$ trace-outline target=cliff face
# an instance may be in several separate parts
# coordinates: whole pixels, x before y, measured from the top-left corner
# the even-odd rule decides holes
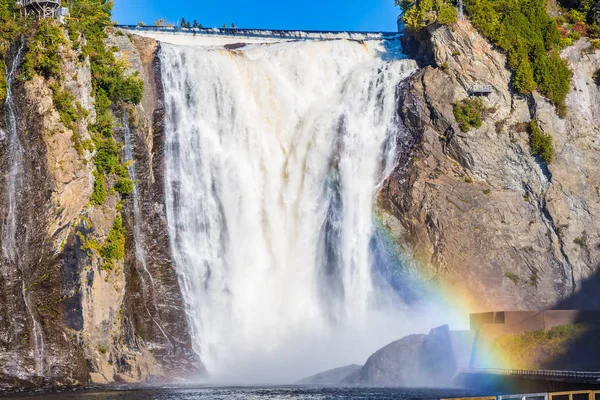
[[[552,105],[539,95],[524,97],[513,92],[509,86],[511,75],[507,69],[505,57],[480,36],[467,21],[460,21],[456,26],[433,29],[418,40],[407,41],[409,48],[426,66],[409,80],[401,98],[400,113],[406,131],[401,144],[400,164],[379,194],[379,205],[386,225],[394,237],[410,249],[423,266],[426,277],[465,295],[472,301],[472,309],[548,309],[567,299],[570,307],[598,307],[577,290],[596,274],[600,254],[598,217],[600,210],[598,147],[600,92],[592,76],[600,65],[600,52],[591,50],[587,41],[582,40],[562,52],[574,72],[571,91],[567,99],[568,114],[565,119],[558,118]],[[453,113],[453,104],[469,96],[468,91],[472,84],[491,84],[494,92],[482,98],[486,109],[481,127],[463,134],[457,125]],[[556,159],[549,165],[531,155],[527,126],[532,119],[536,119],[542,131],[553,135]]]
[[[69,385],[150,380],[168,376],[184,376],[203,369],[192,350],[176,273],[170,259],[163,200],[160,83],[155,62],[156,42],[115,34],[107,39],[107,45],[119,47],[118,57],[126,61],[130,71],[139,71],[146,84],[142,104],[134,107],[113,106],[113,115],[122,122],[115,136],[123,143],[127,128],[132,136],[137,180],[138,223],[134,230],[134,198],[130,193],[120,203],[117,192],[110,194],[102,206],[91,205],[90,198],[94,183],[92,153],[88,150],[76,151],[75,141],[90,139],[88,126],[95,122],[89,62],[69,46],[61,47],[63,85],[85,109],[84,118],[73,126],[66,127],[55,108],[49,83],[39,75],[28,81],[16,79],[11,83],[12,97],[0,114],[0,167],[2,171],[0,213],[3,219],[1,242],[3,254],[0,273],[0,387],[36,385]],[[125,258],[117,262],[112,270],[103,268],[99,254],[91,248],[90,243],[105,241],[121,208],[126,230]],[[144,241],[145,255],[143,265],[136,256],[136,239]],[[11,50],[17,68],[20,43]]]

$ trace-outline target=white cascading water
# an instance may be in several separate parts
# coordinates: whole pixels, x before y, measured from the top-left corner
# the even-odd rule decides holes
[[[133,182],[133,189],[132,193],[133,197],[133,213],[134,219],[133,234],[135,245],[135,257],[141,266],[145,276],[147,276],[153,285],[153,279],[147,268],[146,252],[143,245],[143,236],[141,226],[142,218],[140,214],[140,201],[136,176],[136,171],[134,157],[134,146],[133,139],[129,123],[128,114],[125,114],[123,119],[124,137],[124,146],[123,150],[124,154],[124,159],[127,164],[128,173],[130,178]]]
[[[25,46],[25,42],[22,38],[20,44],[10,66],[6,66],[6,92],[5,109],[6,123],[8,131],[5,138],[7,142],[6,153],[9,159],[9,172],[6,176],[5,191],[7,210],[7,215],[2,228],[2,251],[3,261],[12,266],[17,266],[21,273],[23,301],[27,312],[31,318],[34,349],[35,370],[38,375],[42,375],[44,371],[44,341],[42,329],[32,313],[27,292],[23,270],[17,244],[17,230],[19,194],[23,189],[24,179],[23,163],[24,159],[24,149],[19,139],[17,123],[17,112],[13,96],[14,83],[17,71],[22,59]]]
[[[373,276],[373,263],[369,244],[374,232],[374,199],[379,186],[394,165],[396,140],[400,129],[397,110],[398,84],[416,70],[416,64],[390,49],[386,41],[333,40],[312,42],[303,41],[251,46],[236,50],[182,47],[163,43],[160,55],[166,112],[166,201],[171,245],[185,298],[195,349],[213,377],[239,381],[286,381],[348,362],[363,362],[372,351],[402,336],[403,319],[381,311]]]

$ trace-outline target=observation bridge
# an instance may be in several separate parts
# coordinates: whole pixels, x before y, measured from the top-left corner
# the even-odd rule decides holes
[[[548,391],[553,390],[568,390],[591,389],[590,397],[578,396],[575,400],[600,400],[600,372],[575,371],[543,370],[501,369],[464,369],[458,372],[454,379],[457,383],[468,387],[487,388],[501,391],[522,390]],[[575,399],[551,394],[544,400],[573,400]],[[524,396],[522,400],[526,400]]]
[[[250,29],[208,28],[188,28],[161,26],[117,25],[116,27],[126,32],[176,44],[189,45],[197,45],[199,41],[206,45],[220,46],[241,43],[270,43],[286,41],[309,40],[328,40],[343,39],[361,41],[369,41],[392,40],[400,37],[402,33],[394,32],[375,32],[327,31],[293,30]]]

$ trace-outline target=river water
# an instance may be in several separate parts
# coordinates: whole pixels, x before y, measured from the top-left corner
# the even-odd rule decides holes
[[[330,400],[334,399],[365,400],[385,400],[389,399],[408,400],[430,400],[451,397],[461,397],[478,395],[476,393],[458,389],[423,389],[389,388],[339,387],[280,386],[266,387],[249,386],[247,387],[210,387],[188,388],[179,387],[145,388],[134,389],[126,387],[101,391],[86,390],[71,391],[47,394],[31,393],[12,396],[9,398],[55,400],[62,399],[103,400],[168,400],[219,399],[292,400],[300,399],[307,400]]]

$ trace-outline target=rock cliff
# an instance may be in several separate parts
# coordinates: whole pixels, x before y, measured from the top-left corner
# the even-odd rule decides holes
[[[62,84],[82,107],[84,118],[73,125],[64,123],[53,101],[51,84],[40,75],[24,81],[17,79],[8,82],[11,95],[0,115],[0,165],[4,178],[0,181],[3,259],[0,269],[0,387],[153,381],[201,372],[203,367],[192,350],[176,272],[172,264],[167,239],[162,177],[162,119],[159,70],[154,56],[158,47],[156,42],[111,32],[106,44],[117,51],[116,56],[128,66],[128,74],[138,70],[145,83],[143,99],[139,106],[112,105],[112,114],[120,123],[115,133],[118,142],[123,143],[126,129],[130,131],[134,144],[139,210],[136,240],[143,240],[146,251],[143,265],[137,260],[134,236],[134,198],[130,193],[120,200],[118,193],[111,191],[103,205],[94,205],[90,200],[94,185],[92,149],[77,150],[74,142],[90,140],[89,126],[96,122],[89,60],[69,42],[60,47]],[[105,242],[120,211],[125,229],[125,256],[111,269],[105,268],[93,244]],[[10,51],[17,77],[24,48],[19,41]],[[11,232],[11,217],[16,228]]]
[[[428,335],[422,334],[409,335],[391,343],[380,349],[371,355],[363,366],[351,365],[323,372],[314,376],[300,380],[298,384],[330,384],[384,386],[404,386],[408,387],[429,386],[433,383],[439,387],[452,386],[452,381],[456,373],[461,369],[468,367],[474,337],[472,333],[467,331],[450,331],[446,325],[432,329]]]
[[[407,82],[401,96],[400,112],[405,132],[400,141],[400,163],[379,194],[378,203],[385,224],[395,239],[406,246],[419,264],[426,279],[440,284],[469,299],[472,310],[507,309],[547,309],[569,297],[571,307],[598,307],[595,303],[577,301],[579,289],[597,273],[600,253],[598,217],[600,210],[598,146],[600,91],[592,76],[600,65],[600,52],[590,48],[590,43],[583,38],[562,52],[574,72],[571,90],[567,99],[568,112],[565,119],[558,118],[553,106],[537,93],[524,98],[510,89],[511,76],[504,55],[491,46],[466,20],[449,27],[434,27],[416,37],[409,36],[404,40],[406,49],[425,66]],[[482,99],[485,107],[482,126],[463,134],[453,116],[453,104],[468,97],[472,84],[491,84],[493,92]],[[556,158],[549,166],[531,154],[527,128],[532,119],[536,119],[542,131],[553,135]]]

